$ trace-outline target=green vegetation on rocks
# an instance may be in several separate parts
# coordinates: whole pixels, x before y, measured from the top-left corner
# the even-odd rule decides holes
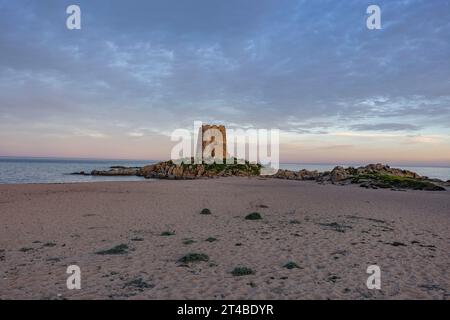
[[[254,212],[249,214],[244,218],[247,220],[261,220],[262,218],[262,217],[258,212]]]
[[[165,231],[161,233],[161,236],[171,236],[175,235],[175,232],[171,231]]]
[[[210,215],[212,214],[210,210],[208,208],[204,208],[200,213],[200,214],[205,215]]]
[[[283,267],[288,269],[301,268],[294,262],[290,262],[286,263]]]
[[[209,259],[208,255],[201,253],[190,253],[180,258],[179,262],[186,263],[201,262],[205,262],[209,261]]]
[[[255,271],[250,268],[246,267],[237,267],[233,269],[231,273],[234,276],[241,276],[252,275],[256,273]]]
[[[371,173],[373,174],[368,174],[358,175],[353,178],[352,183],[363,183],[362,187],[363,186],[374,186],[378,188],[389,188],[410,189],[414,190],[435,191],[442,191],[446,189],[431,182],[423,180],[406,177],[394,176],[394,175]]]
[[[129,253],[128,252],[129,247],[125,244],[121,244],[109,249],[96,252],[96,254],[103,255],[116,255]]]

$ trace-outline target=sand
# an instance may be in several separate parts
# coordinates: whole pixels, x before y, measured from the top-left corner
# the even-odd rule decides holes
[[[210,180],[119,182],[66,184],[0,185],[0,299],[450,299],[450,192],[369,190],[353,186],[320,185],[313,182],[252,178],[223,178]],[[74,264],[81,268],[81,290],[68,290],[66,286],[66,267]],[[381,290],[369,290],[366,285],[368,266],[374,264],[381,267]],[[177,261],[190,252],[208,254],[209,261],[184,264]],[[252,268],[256,274],[237,277],[230,272],[237,266]],[[129,247],[124,253],[113,255],[96,253],[123,244]],[[255,221],[245,220],[245,215],[258,211],[264,219]],[[289,269],[282,267],[289,261],[296,262],[299,268]],[[204,216],[198,212],[207,207],[213,214]],[[175,232],[173,236],[161,236],[164,231]],[[204,241],[213,236],[217,241]]]

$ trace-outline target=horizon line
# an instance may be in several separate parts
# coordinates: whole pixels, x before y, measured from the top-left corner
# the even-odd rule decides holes
[[[290,161],[285,162],[280,160],[280,164],[289,165],[303,165],[346,166],[363,166],[371,164],[375,164],[380,163],[391,167],[395,166],[402,167],[420,167],[443,168],[450,168],[450,163],[449,165],[431,164],[405,164],[397,163],[381,162],[377,161],[364,163],[356,162],[322,162],[304,162],[298,161],[294,162]],[[141,162],[145,161],[154,162],[160,162],[167,161],[169,160],[151,159],[142,159],[120,158],[106,158],[84,157],[75,157],[53,156],[34,156],[12,155],[0,155],[0,159],[32,159],[55,160],[66,160],[97,161],[126,161]]]

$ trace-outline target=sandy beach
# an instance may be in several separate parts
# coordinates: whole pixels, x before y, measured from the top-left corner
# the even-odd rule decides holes
[[[153,180],[138,182],[111,182],[62,184],[0,185],[0,299],[450,299],[450,191],[438,192],[373,190],[352,186],[321,185],[314,182],[232,177],[227,178],[186,181]],[[68,290],[66,286],[66,267],[75,264],[81,268],[82,290]],[[370,290],[366,288],[367,267],[374,264],[381,267],[381,290]],[[185,263],[178,261],[189,252],[208,255],[208,261]],[[252,268],[254,275],[233,276],[234,267]],[[262,220],[246,220],[245,216],[255,211],[261,214]],[[294,261],[298,267],[289,269],[283,266]],[[199,211],[209,208],[212,214],[203,216]],[[105,251],[121,245],[119,252]]]

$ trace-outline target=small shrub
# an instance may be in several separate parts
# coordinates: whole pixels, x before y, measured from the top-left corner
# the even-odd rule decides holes
[[[124,284],[123,288],[132,287],[136,288],[140,291],[142,291],[147,288],[152,288],[155,286],[145,282],[142,278],[138,278],[133,280],[132,280]]]
[[[183,241],[184,246],[185,245],[189,245],[195,243],[195,241],[191,239],[187,239]]]
[[[180,258],[179,262],[186,263],[201,262],[205,262],[209,261],[209,259],[208,255],[200,253],[190,253]]]
[[[234,276],[242,276],[251,275],[255,274],[255,271],[250,268],[244,267],[235,267],[231,273]]]
[[[161,236],[171,236],[175,235],[175,232],[169,231],[165,231],[161,233]]]
[[[296,263],[291,261],[291,262],[286,263],[283,267],[289,269],[300,268]]]
[[[254,212],[249,214],[244,218],[247,220],[261,220],[262,218],[262,217],[258,212]]]
[[[319,223],[317,224],[325,228],[331,230],[338,232],[344,233],[348,230],[353,228],[352,227],[347,225],[340,224],[336,222],[331,222],[333,223]]]
[[[48,242],[42,245],[45,247],[52,247],[56,246],[56,244],[51,242]]]
[[[210,237],[205,240],[205,241],[209,242],[213,242],[218,240],[214,237]]]
[[[129,253],[128,252],[129,247],[125,244],[121,244],[109,249],[96,252],[96,254],[103,255],[116,255]]]
[[[46,261],[51,262],[59,262],[63,259],[59,257],[49,257],[51,258],[47,258]]]
[[[210,210],[211,209],[205,208],[200,212],[200,214],[205,215],[210,215],[212,214]]]

